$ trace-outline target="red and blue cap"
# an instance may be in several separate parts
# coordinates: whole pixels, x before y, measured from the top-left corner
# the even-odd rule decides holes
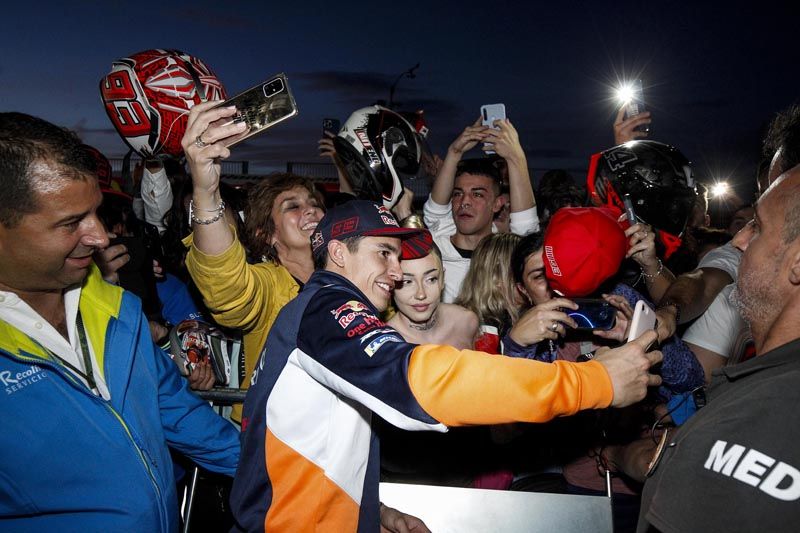
[[[326,212],[311,237],[312,252],[315,254],[330,241],[362,236],[390,236],[404,239],[420,234],[422,230],[415,228],[409,228],[401,227],[388,207],[366,200],[353,200],[334,207]]]

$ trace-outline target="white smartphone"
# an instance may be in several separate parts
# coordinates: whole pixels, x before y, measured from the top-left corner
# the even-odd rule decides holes
[[[650,306],[646,304],[644,300],[639,300],[635,306],[628,337],[627,340],[629,342],[637,338],[647,331],[655,328],[656,320],[655,312]]]
[[[495,128],[494,121],[498,119],[506,119],[506,113],[505,106],[502,102],[497,104],[489,104],[481,106],[480,110],[481,114],[482,125]],[[493,154],[496,152],[486,149],[485,154]],[[484,146],[486,146],[491,143],[484,143]]]

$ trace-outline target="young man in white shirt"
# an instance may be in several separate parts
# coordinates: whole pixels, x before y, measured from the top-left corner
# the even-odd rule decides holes
[[[508,169],[511,233],[526,235],[540,228],[525,154],[520,144],[517,132],[509,120],[495,120],[494,127],[481,126],[479,121],[466,128],[450,146],[429,197],[424,206],[424,219],[442,253],[445,275],[444,302],[450,303],[456,299],[470,263],[471,253],[481,239],[492,232],[494,215],[504,206],[500,196],[500,175],[490,159],[471,159],[462,161],[463,155],[483,141],[483,151],[492,151],[504,159]]]

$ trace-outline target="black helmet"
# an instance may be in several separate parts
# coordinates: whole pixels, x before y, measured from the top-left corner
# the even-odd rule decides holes
[[[622,198],[626,194],[630,195],[637,218],[658,230],[660,239],[666,248],[667,258],[680,246],[682,235],[694,204],[697,194],[689,160],[676,148],[656,141],[642,140],[628,142],[593,155],[591,159],[587,181],[587,187],[594,203],[624,209]]]
[[[397,113],[381,106],[375,105],[354,111],[344,124],[334,142],[336,153],[346,168],[347,175],[356,194],[359,198],[382,202],[387,207],[392,208],[403,192],[401,177],[414,177],[418,171],[421,151],[418,135],[412,126]]]

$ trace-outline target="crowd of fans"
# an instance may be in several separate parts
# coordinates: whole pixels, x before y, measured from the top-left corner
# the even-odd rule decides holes
[[[54,168],[92,169],[103,197],[82,216],[97,216],[108,233],[87,245],[104,280],[139,297],[151,341],[167,352],[177,368],[160,368],[154,380],[169,380],[182,407],[137,423],[169,426],[165,436],[131,424],[134,440],[163,439],[176,457],[182,453],[207,468],[231,475],[239,454],[218,458],[234,427],[242,433],[242,452],[230,499],[231,527],[301,530],[309,526],[299,515],[311,513],[326,530],[375,530],[378,521],[389,531],[426,531],[420,520],[376,503],[369,479],[399,481],[494,489],[613,496],[615,530],[717,530],[732,519],[714,515],[725,504],[757,509],[736,530],[754,525],[789,531],[798,520],[797,495],[783,498],[792,508],[765,504],[717,485],[681,517],[660,484],[642,499],[643,488],[675,430],[704,413],[705,389],[715,371],[741,365],[764,352],[764,315],[776,317],[778,301],[734,304],[740,263],[760,217],[756,203],[739,205],[725,227],[711,228],[706,187],[677,148],[645,138],[650,113],[625,118],[623,108],[613,126],[614,146],[592,157],[587,180],[556,168],[533,178],[517,131],[510,120],[467,125],[441,158],[427,151],[423,133],[394,111],[376,106],[357,110],[338,135],[328,134],[319,141],[320,154],[331,159],[339,172],[339,194],[331,195],[309,178],[284,173],[266,176],[242,190],[225,185],[218,162],[231,154],[221,141],[242,131],[243,123],[218,125],[237,110],[195,104],[182,140],[183,158],[148,156],[125,177],[113,176],[108,161],[90,146],[70,161],[58,154],[80,144],[71,134],[22,113],[0,114],[0,156],[5,184],[11,174],[44,176],[36,161],[55,161]],[[634,308],[642,300],[657,312],[656,333],[641,337],[637,355],[659,354],[653,377],[644,365],[638,377],[651,385],[645,395],[623,400],[609,354],[627,345]],[[800,109],[792,107],[775,118],[763,154],[771,161],[757,178],[761,194],[800,162]],[[0,482],[0,529],[24,530],[38,518],[51,527],[81,503],[27,504],[32,484]],[[588,367],[605,376],[602,383],[588,380],[575,400],[556,400],[538,390],[527,405],[514,395],[526,387],[545,387],[544,381],[518,382],[529,371],[550,377]],[[34,340],[48,353],[39,365],[60,364],[73,382],[109,402],[119,388],[114,373],[95,362],[100,385],[62,359],[47,341]],[[183,389],[252,388],[244,407],[209,413]],[[577,323],[586,298],[607,303],[614,319],[611,327],[600,329]],[[777,459],[792,466],[789,440],[738,476],[752,487]],[[330,487],[315,492],[321,475],[291,462],[296,455],[314,464],[351,496],[357,494],[354,512]],[[367,238],[395,237],[376,253],[388,265],[371,279],[372,258],[359,263]],[[360,477],[326,468],[327,454],[362,455]],[[160,522],[147,522],[154,530],[175,531],[178,511],[173,486]],[[25,219],[37,208],[3,196],[2,230],[15,227],[14,202]],[[366,434],[381,439],[380,463],[372,461],[378,448],[361,441],[355,418],[370,419],[363,411],[378,413]],[[4,260],[1,304],[17,288],[13,259]],[[325,330],[327,313],[362,344],[346,344]],[[327,287],[353,282],[347,300],[328,312],[319,307],[335,301]],[[430,179],[430,196],[418,199],[404,184],[410,179]],[[797,188],[786,191],[787,220],[797,218]],[[302,400],[288,391],[285,367],[297,366],[290,384],[309,395]],[[76,347],[74,333],[56,328],[75,353],[88,355],[89,349]],[[70,472],[55,471],[47,483],[71,485]],[[0,255],[12,258],[27,251],[11,249],[2,235]],[[28,430],[23,438],[28,446],[50,437]],[[203,431],[182,428],[182,408]],[[24,355],[5,339],[3,349],[24,363]],[[800,479],[791,476],[770,485],[776,492]],[[684,491],[700,473],[682,470]],[[91,353],[105,350],[90,328]],[[622,200],[630,197],[636,218],[627,217]],[[16,318],[7,310],[0,319],[16,328]],[[323,433],[324,450],[307,444]],[[665,483],[670,464],[663,464],[658,483]],[[356,122],[367,139],[351,137]],[[351,442],[329,436],[352,431]],[[155,484],[163,489],[172,481],[167,474]],[[115,506],[86,499],[85,507]],[[346,403],[351,415],[328,405]],[[110,514],[107,531],[121,524]],[[180,372],[184,385],[165,375]],[[279,477],[294,467],[293,481]],[[134,517],[150,511],[124,509]],[[539,362],[517,367],[518,359]],[[773,421],[778,427],[797,417]],[[34,183],[27,195],[44,189]]]

